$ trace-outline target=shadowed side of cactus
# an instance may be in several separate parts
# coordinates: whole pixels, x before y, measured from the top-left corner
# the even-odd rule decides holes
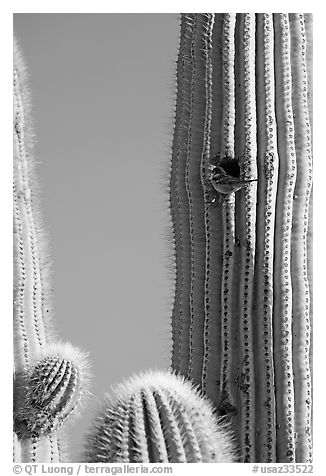
[[[97,462],[116,463],[128,462],[135,463],[166,463],[234,462],[236,458],[229,430],[222,424],[217,422],[210,403],[187,381],[182,378],[164,371],[151,371],[132,378],[115,388],[113,395],[106,397],[106,401],[85,444],[85,453],[84,460],[93,463]]]
[[[176,277],[175,297],[172,315],[172,368],[192,379],[213,402],[219,414],[228,416],[236,434],[244,462],[310,462],[312,458],[311,423],[311,354],[310,345],[311,323],[311,205],[312,169],[311,128],[311,16],[306,14],[181,14],[180,45],[177,66],[177,98],[170,181],[170,201],[175,245]],[[233,160],[235,167],[226,168]]]
[[[66,450],[67,444],[64,438],[64,432],[58,429],[61,425],[78,405],[88,379],[85,363],[85,358],[80,352],[68,345],[53,344],[54,336],[51,324],[52,308],[52,295],[47,241],[40,217],[38,188],[34,170],[32,125],[30,99],[27,83],[27,72],[17,44],[14,39],[14,70],[13,74],[14,92],[13,96],[14,102],[13,127],[14,131],[14,182],[13,186],[14,238],[14,308],[13,318],[14,338],[14,428],[14,460],[21,462],[55,462],[64,461],[67,457]]]

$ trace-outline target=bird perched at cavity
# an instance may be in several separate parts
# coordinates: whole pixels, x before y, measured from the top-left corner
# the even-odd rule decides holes
[[[211,164],[209,168],[211,172],[209,176],[210,181],[214,189],[219,192],[225,194],[229,194],[235,192],[239,190],[246,184],[258,180],[256,179],[240,179],[240,170],[239,159],[227,158],[223,158],[215,165]],[[212,159],[217,159],[216,157]]]

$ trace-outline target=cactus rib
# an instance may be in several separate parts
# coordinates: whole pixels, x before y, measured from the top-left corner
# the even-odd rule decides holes
[[[279,168],[278,191],[276,205],[275,239],[274,280],[274,330],[275,385],[278,390],[276,395],[277,401],[276,409],[277,427],[277,450],[280,462],[294,462],[295,451],[294,432],[294,403],[292,341],[292,291],[290,265],[291,247],[291,235],[294,187],[296,176],[296,155],[295,155],[293,114],[291,92],[290,42],[289,19],[287,14],[281,14],[276,16],[274,20],[275,30],[275,53],[280,59],[275,65],[276,79],[276,113],[278,140],[278,148],[280,160]]]
[[[258,325],[254,335],[258,342],[263,344],[257,346],[257,373],[260,377],[256,383],[257,406],[256,419],[258,428],[257,437],[257,455],[258,461],[273,462],[276,457],[276,432],[274,382],[273,311],[273,299],[274,291],[273,287],[274,237],[275,211],[278,175],[278,161],[276,122],[274,107],[275,97],[273,52],[274,44],[273,19],[272,14],[257,14],[257,112],[258,122],[265,125],[257,130],[258,159],[257,163],[259,176],[257,201],[256,264],[255,292],[254,300],[256,311],[253,316]]]
[[[170,201],[171,207],[174,211],[174,238],[176,250],[176,268],[177,272],[178,290],[175,301],[173,313],[177,324],[178,333],[175,338],[174,349],[176,368],[185,374],[188,370],[189,352],[189,322],[190,308],[189,300],[190,280],[190,251],[189,208],[185,183],[185,170],[187,155],[188,134],[190,115],[191,71],[190,48],[194,25],[193,15],[181,15],[181,31],[180,50],[178,62],[178,80],[183,86],[180,90],[180,105],[177,110],[180,116],[175,136],[176,140],[174,151],[174,160],[171,165]],[[177,254],[179,248],[181,253]]]
[[[234,286],[239,296],[238,302],[234,302],[234,325],[239,317],[238,330],[240,338],[240,376],[235,372],[235,380],[238,384],[240,396],[239,405],[242,410],[240,416],[241,433],[240,438],[244,462],[255,460],[255,452],[254,437],[256,429],[255,408],[253,341],[252,335],[253,329],[252,315],[256,228],[256,185],[254,182],[245,186],[245,188],[237,194],[236,209],[236,235],[240,243],[240,247],[234,247],[235,263],[239,262],[239,272],[236,273]],[[254,14],[239,14],[237,20],[237,28],[236,32],[239,36],[236,65],[238,78],[236,92],[236,102],[239,103],[236,109],[236,131],[237,135],[236,148],[238,157],[244,157],[242,165],[243,174],[247,178],[257,177],[256,157],[257,153],[256,139],[255,62],[255,37],[256,23]]]
[[[205,68],[206,60],[204,46],[205,37],[212,15],[195,15],[191,52],[192,71],[191,82],[191,109],[189,125],[186,172],[185,178],[189,207],[190,239],[191,243],[191,268],[190,307],[189,354],[188,376],[198,385],[201,381],[201,374],[204,351],[203,347],[204,313],[204,289],[205,269],[204,265],[205,255],[204,210],[204,197],[201,184],[200,169],[203,140],[203,129],[205,114]]]
[[[218,410],[222,415],[235,412],[235,396],[231,378],[233,349],[231,335],[232,337],[232,298],[235,232],[235,194],[231,193],[222,198],[222,225],[223,229],[222,272],[221,294],[222,312],[221,316],[222,336],[221,348],[222,356],[220,379],[220,396],[218,406]],[[222,157],[227,157],[234,158],[235,96],[234,66],[235,44],[235,30],[236,14],[224,14],[222,27],[223,69],[223,81],[222,85],[223,95],[223,116],[222,149],[221,153]]]
[[[306,40],[304,18],[302,14],[292,14],[290,26],[291,30],[291,64],[293,84],[292,100],[295,131],[295,145],[297,164],[297,174],[294,192],[293,217],[291,240],[291,267],[293,295],[293,334],[297,337],[293,342],[293,357],[295,408],[295,431],[297,436],[296,449],[296,460],[301,463],[312,457],[311,424],[311,381],[309,361],[310,341],[310,301],[309,284],[307,274],[307,239],[309,212],[309,203],[312,181],[311,131],[309,122],[308,101],[306,51]]]

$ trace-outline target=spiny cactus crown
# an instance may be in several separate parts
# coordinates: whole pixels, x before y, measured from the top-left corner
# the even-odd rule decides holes
[[[190,382],[179,376],[163,371],[148,371],[125,382],[115,387],[113,395],[107,395],[103,408],[95,423],[95,428],[87,441],[86,460],[92,462],[217,462],[234,462],[234,454],[232,450],[231,437],[223,425],[218,426],[211,405]]]

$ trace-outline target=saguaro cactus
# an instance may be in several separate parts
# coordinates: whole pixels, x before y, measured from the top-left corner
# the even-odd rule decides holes
[[[38,210],[34,207],[38,202],[33,168],[32,133],[29,96],[26,83],[26,70],[16,43],[14,43],[14,221],[14,433],[14,460],[24,462],[57,462],[65,459],[65,449],[62,443],[62,431],[58,428],[76,408],[88,382],[86,359],[81,353],[68,344],[54,344],[53,331],[50,326],[51,306],[51,290],[49,278],[49,261],[46,249],[46,241],[41,224]]]
[[[310,200],[312,180],[311,125],[311,15],[307,14],[182,14],[180,45],[177,67],[177,97],[170,180],[170,200],[175,248],[176,272],[175,296],[172,317],[172,369],[193,379],[213,401],[219,414],[228,415],[236,433],[244,462],[309,462],[312,458],[311,427],[311,375],[310,352],[311,315],[310,294],[311,264],[308,258],[310,230]],[[235,165],[228,170],[225,166],[233,161]],[[216,186],[222,179],[224,188]]]
[[[205,399],[193,385],[182,378],[165,371],[150,371],[133,378],[117,386],[112,396],[107,396],[106,401],[95,423],[95,427],[90,434],[86,444],[86,453],[84,459],[88,462],[120,463],[124,462],[139,463],[159,463],[170,462],[174,463],[235,462],[235,452],[230,434],[226,427],[222,425],[217,426],[217,420],[213,412],[211,404]]]

